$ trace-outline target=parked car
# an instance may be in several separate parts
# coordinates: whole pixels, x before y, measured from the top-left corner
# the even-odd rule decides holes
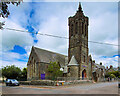
[[[6,82],[6,86],[11,86],[12,85],[19,86],[19,82],[15,79],[7,79]]]

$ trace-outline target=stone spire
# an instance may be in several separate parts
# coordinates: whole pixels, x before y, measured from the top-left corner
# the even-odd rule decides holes
[[[83,12],[82,9],[80,1],[79,3],[78,12]]]

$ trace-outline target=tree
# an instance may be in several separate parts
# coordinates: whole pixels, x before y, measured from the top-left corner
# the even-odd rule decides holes
[[[105,78],[107,78],[111,76],[109,75],[111,74],[107,73],[105,74]]]
[[[0,13],[0,17],[7,18],[10,14],[9,10],[8,9],[8,4],[12,3],[14,5],[18,6],[19,5],[21,1],[24,1],[22,0],[7,0],[7,2],[6,2],[3,0],[0,2],[0,7],[1,5],[0,10],[1,10]]]
[[[3,29],[3,25],[5,25],[5,22],[0,22],[0,29]]]
[[[8,9],[8,4],[12,3],[12,4],[17,6],[24,0],[8,0],[4,1],[6,0],[1,0],[0,3],[0,17],[7,18],[10,14],[9,10]],[[2,29],[5,22],[0,22],[0,29]],[[6,3],[6,1],[7,1],[7,2]]]
[[[0,77],[2,77],[2,69],[0,69]]]
[[[6,77],[8,79],[18,79],[19,78],[21,73],[21,69],[13,65],[9,66],[7,66],[3,68],[2,69],[2,77]]]
[[[112,78],[116,78],[117,77],[113,74],[110,74],[111,79]]]
[[[19,79],[25,81],[27,80],[27,68],[23,68],[23,70],[22,71]]]
[[[112,73],[115,77],[119,77],[120,76],[120,72],[118,71],[114,71],[110,72],[107,72],[105,76],[106,78],[111,76]]]
[[[48,74],[50,75],[50,79],[56,79],[57,77],[61,77],[63,73],[64,72],[60,71],[60,67],[58,63],[54,62],[50,62],[49,66],[48,67]]]
[[[119,77],[120,76],[120,72],[119,71],[115,71],[111,74],[113,74],[117,77]]]

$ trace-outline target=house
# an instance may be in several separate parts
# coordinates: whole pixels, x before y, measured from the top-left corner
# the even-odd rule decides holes
[[[95,60],[92,67],[93,71],[92,69],[92,80],[97,81],[95,82],[100,81],[104,81],[106,70],[105,72],[105,67],[103,66],[101,62],[100,63],[100,64],[95,63]]]

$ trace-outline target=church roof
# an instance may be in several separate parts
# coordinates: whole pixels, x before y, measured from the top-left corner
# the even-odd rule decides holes
[[[33,48],[36,54],[37,54],[37,58],[38,57],[40,62],[48,63],[53,62],[59,62],[61,67],[64,66],[65,62],[65,57],[67,57],[67,56],[57,53],[46,50],[38,48],[33,46]]]
[[[74,65],[78,65],[78,64],[74,56],[73,55],[68,65],[69,66]]]

